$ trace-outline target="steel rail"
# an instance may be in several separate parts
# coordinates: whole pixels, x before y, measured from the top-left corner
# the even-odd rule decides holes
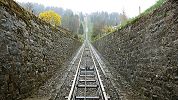
[[[106,74],[104,70],[100,61],[99,57],[96,52],[92,45],[90,43],[90,45],[95,57],[96,58],[99,65],[104,75],[106,76]]]
[[[86,94],[86,88],[96,88],[98,87],[99,94],[100,96],[96,98],[94,96],[93,98],[97,99],[98,98],[102,99],[103,100],[108,100],[108,98],[106,94],[106,92],[103,85],[102,81],[100,77],[98,69],[96,65],[95,59],[95,57],[97,61],[98,59],[97,60],[96,56],[92,48],[91,44],[87,43],[86,44],[86,40],[84,44],[83,43],[83,48],[79,50],[82,51],[81,56],[77,58],[79,58],[79,62],[78,63],[76,72],[74,76],[74,79],[72,84],[71,89],[67,98],[67,100],[74,100],[74,96],[76,98],[75,92],[78,91],[75,89],[79,89],[77,87],[83,88],[82,87],[85,89],[85,92],[83,97],[77,97],[79,98],[83,98],[85,100],[88,98],[90,98],[91,100],[92,97],[87,97]],[[91,59],[94,65],[95,81],[93,81],[97,83],[96,87],[95,85],[88,85],[86,84],[87,80],[86,78],[87,76],[86,71],[87,73],[87,61],[86,64],[84,71],[85,72],[84,75],[85,76],[83,81],[86,83],[83,85],[78,85],[78,82],[80,82],[81,68],[81,63],[83,56],[83,55],[85,51],[86,45],[88,49],[89,46],[89,51],[91,55]],[[101,66],[100,63],[99,65]],[[77,59],[76,57],[75,59]]]
[[[99,86],[101,87],[101,91],[104,98],[102,99],[107,100],[108,100],[108,98],[106,94],[106,92],[102,83],[102,81],[100,77],[98,69],[97,69],[95,61],[93,56],[94,54],[92,50],[91,52],[91,44],[89,44],[89,46],[92,58],[96,72],[99,82]],[[92,54],[93,54],[93,55],[92,56]]]
[[[79,73],[80,66],[83,55],[84,51],[86,50],[83,48],[82,54],[81,54],[79,62],[77,66],[77,69],[73,82],[70,92],[68,96],[68,99],[66,100],[72,100],[74,91],[75,89],[76,84]],[[84,44],[84,46],[85,46],[85,45]]]

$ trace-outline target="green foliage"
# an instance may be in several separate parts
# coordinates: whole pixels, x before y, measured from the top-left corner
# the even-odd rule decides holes
[[[78,40],[79,38],[77,34],[76,35],[75,33],[74,38]]]
[[[96,12],[94,13],[93,13],[88,16],[87,15],[88,22],[92,22],[89,24],[92,25],[91,27],[88,25],[90,28],[89,27],[90,34],[91,32],[93,36],[90,38],[92,38],[97,35],[99,35],[105,32],[102,31],[104,30],[106,26],[114,26],[118,25],[121,21],[120,19],[122,15],[123,14],[115,13],[110,13],[110,14],[106,12]],[[124,16],[123,19],[124,21]],[[90,29],[91,28],[93,29]]]
[[[104,36],[117,30],[117,25],[120,23],[125,23],[127,20],[128,19],[125,13],[125,12],[124,10],[122,14],[116,13],[112,13],[110,14],[106,12],[100,12],[102,13],[96,12],[98,13],[92,13],[89,17],[89,19],[93,26],[92,27],[92,31],[89,33],[93,33],[91,35],[91,40],[94,40]]]
[[[79,37],[79,41],[82,42],[84,41],[83,35],[78,35]]]
[[[121,25],[117,28],[121,29],[130,24],[132,24],[138,21],[140,17],[141,18],[143,16],[144,16],[152,12],[156,9],[158,8],[165,3],[166,0],[158,0],[157,3],[156,3],[152,6],[146,10],[144,10],[146,11],[137,16],[133,18],[132,18],[127,21],[123,23],[121,23]]]
[[[77,32],[81,35],[85,34],[84,33],[84,30],[82,22],[80,25],[79,32]]]
[[[62,17],[62,25],[63,27],[68,29],[69,30],[74,34],[77,34],[79,30],[80,24],[80,20],[79,16],[73,13],[72,10],[66,10],[63,16]]]
[[[75,34],[74,37],[76,39],[80,41],[81,42],[85,41],[84,40],[82,35]]]
[[[152,6],[143,13],[142,12],[143,15],[147,14],[151,12],[157,8],[158,8],[165,3],[166,0],[158,0],[157,3]]]
[[[46,7],[40,4],[34,3],[20,3],[20,5],[24,7],[27,10],[33,12],[33,15],[34,13],[37,17],[41,12],[43,12],[51,10],[58,14],[59,15],[61,15],[61,26],[71,31],[72,34],[73,32],[73,35],[77,33],[78,33],[81,21],[80,23],[80,19],[82,21],[84,20],[84,16],[81,12],[79,15],[73,13],[73,11],[69,9],[64,10],[63,8],[55,7]]]
[[[122,24],[118,26],[117,29],[113,30],[113,32],[106,33],[101,35],[102,34],[95,36],[93,36],[92,39],[93,42],[106,36],[110,34],[115,32],[115,31],[123,29],[125,27],[138,21],[141,17],[146,15],[152,12],[156,9],[163,5],[166,1],[167,0],[158,0],[157,3],[152,6],[139,15],[126,21],[122,23],[120,23]]]
[[[125,11],[123,10],[122,16],[121,14],[119,17],[121,21],[121,23],[123,23],[127,22],[128,18],[126,15]]]

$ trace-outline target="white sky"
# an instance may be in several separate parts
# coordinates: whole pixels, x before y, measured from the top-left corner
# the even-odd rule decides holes
[[[124,9],[128,17],[133,17],[139,14],[139,7],[140,5],[141,9],[142,12],[148,8],[155,3],[156,3],[157,0],[16,0],[14,1],[25,2],[33,2],[45,5],[46,6],[50,6],[61,7],[65,9],[70,9],[74,11],[74,12],[78,12],[89,13],[99,11],[106,11],[110,13],[112,12],[116,12],[121,13],[123,10]]]

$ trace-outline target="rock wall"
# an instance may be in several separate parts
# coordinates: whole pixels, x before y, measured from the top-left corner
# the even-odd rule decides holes
[[[94,42],[93,44],[96,48],[110,64],[108,67],[112,73],[113,77],[116,78],[116,82],[122,92],[125,92],[127,99],[134,100],[178,100],[178,4],[177,0],[169,0],[159,8],[155,10],[151,13],[145,16],[143,16],[134,23],[129,25],[122,29],[116,32],[102,38]]]
[[[56,70],[62,66],[64,62],[68,60],[74,52],[78,49],[81,44],[82,43],[78,41],[71,37],[70,33],[66,30],[62,28],[57,29],[46,23],[42,21],[35,16],[26,11],[17,4],[12,0],[0,0],[0,100],[11,100],[24,98],[30,94],[54,74]]]

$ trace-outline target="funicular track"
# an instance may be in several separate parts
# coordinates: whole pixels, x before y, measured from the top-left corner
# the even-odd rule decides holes
[[[68,100],[107,100],[110,98],[107,95],[99,73],[98,69],[96,65],[96,62],[94,58],[95,57],[93,51],[92,53],[91,45],[90,47],[89,43],[85,42],[84,45],[84,46],[81,51],[82,52],[79,58],[78,57],[79,61],[77,67],[76,72],[72,81],[72,85],[68,96],[65,98]],[[84,64],[81,64],[82,63]]]

